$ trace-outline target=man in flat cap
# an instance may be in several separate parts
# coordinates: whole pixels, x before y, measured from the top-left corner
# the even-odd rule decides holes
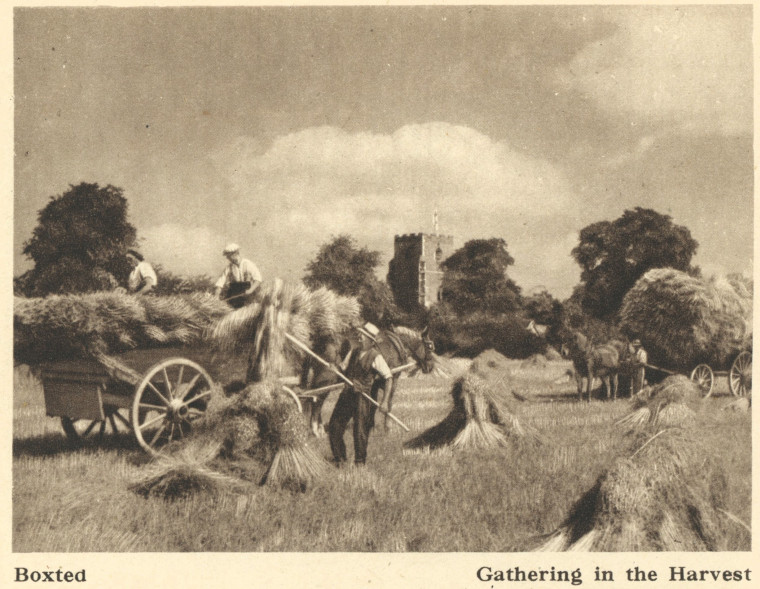
[[[262,280],[259,270],[254,263],[241,257],[239,245],[231,243],[224,248],[223,253],[228,262],[222,274],[215,284],[216,296],[225,299],[233,308],[239,308],[245,305],[260,285]]]
[[[134,249],[128,249],[126,256],[134,270],[130,273],[128,280],[128,291],[131,293],[144,295],[149,293],[152,289],[156,287],[158,282],[157,276],[151,264],[145,260],[143,255],[138,251]]]
[[[393,375],[386,361],[374,345],[379,332],[378,328],[370,322],[361,327],[357,327],[352,335],[352,348],[340,366],[341,371],[354,383],[352,387],[346,387],[340,395],[334,408],[328,427],[330,444],[335,463],[339,466],[347,461],[346,448],[343,436],[349,421],[353,418],[354,458],[355,464],[360,466],[366,463],[368,441],[374,418],[376,407],[360,393],[365,393],[377,401],[382,411],[387,412],[387,402],[393,382]]]

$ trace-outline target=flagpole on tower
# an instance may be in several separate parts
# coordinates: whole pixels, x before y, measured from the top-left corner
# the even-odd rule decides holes
[[[438,215],[437,207],[434,211],[433,220],[434,230],[434,234],[437,235],[439,234]]]

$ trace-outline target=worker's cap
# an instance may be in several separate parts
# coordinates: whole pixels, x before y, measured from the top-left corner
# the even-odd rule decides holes
[[[363,326],[356,327],[357,331],[368,337],[374,341],[376,341],[378,334],[379,336],[380,331],[377,326],[376,326],[370,322],[366,322]]]
[[[234,243],[228,243],[223,250],[223,254],[225,255],[230,254],[237,252],[239,252],[240,248],[238,244]]]
[[[135,249],[128,249],[126,253],[136,258],[137,260],[142,261],[145,259],[141,253]]]
[[[635,346],[641,346],[641,342],[640,339],[635,339],[632,341],[632,345]]]

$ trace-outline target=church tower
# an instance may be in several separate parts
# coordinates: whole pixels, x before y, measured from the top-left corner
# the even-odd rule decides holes
[[[439,300],[443,277],[442,262],[454,252],[453,236],[437,234],[437,216],[436,214],[435,233],[421,233],[396,235],[394,242],[394,258],[389,262],[388,282],[393,292],[396,303],[402,310],[413,311],[420,306],[429,307]]]

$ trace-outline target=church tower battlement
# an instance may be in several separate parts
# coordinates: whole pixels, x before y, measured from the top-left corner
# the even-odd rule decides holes
[[[439,300],[443,276],[441,263],[454,252],[454,236],[434,233],[414,233],[410,234],[396,235],[394,241],[394,258],[389,262],[388,282],[393,292],[397,305],[404,310],[413,311],[419,306],[429,307]]]

